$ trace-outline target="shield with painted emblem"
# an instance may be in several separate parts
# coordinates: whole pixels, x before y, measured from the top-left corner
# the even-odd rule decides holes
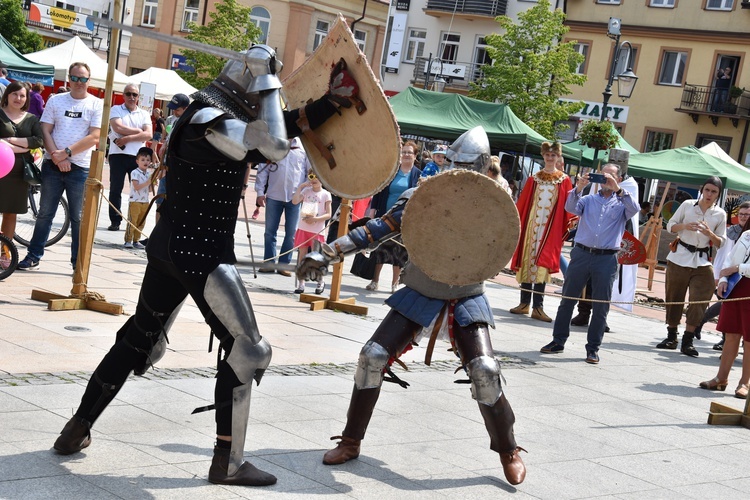
[[[643,262],[646,260],[647,254],[644,244],[637,239],[634,235],[627,231],[622,236],[621,247],[617,255],[618,263],[625,265],[638,264]]]
[[[393,112],[365,56],[360,50],[343,17],[340,14],[329,33],[312,55],[302,65],[283,81],[288,109],[294,109],[305,105],[311,97],[318,97],[328,92],[331,71],[343,59],[349,72],[357,82],[360,102],[347,109],[341,108],[341,116],[334,116],[320,127],[312,131],[318,140],[314,140],[306,133],[301,138],[316,173],[326,188],[338,196],[348,199],[361,199],[375,194],[388,185],[395,175],[398,168],[400,141],[399,129]],[[321,153],[320,146],[329,151],[333,163]]]

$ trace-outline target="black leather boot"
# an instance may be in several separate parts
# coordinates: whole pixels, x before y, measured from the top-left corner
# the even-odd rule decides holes
[[[76,453],[89,446],[91,442],[91,435],[90,433],[91,423],[82,418],[74,416],[67,422],[53,446],[57,453],[64,455],[68,455]]]
[[[684,332],[680,350],[684,354],[693,357],[698,357],[699,355],[698,351],[693,347],[694,332]]]
[[[677,337],[678,339],[678,332],[676,327],[668,327],[668,337],[658,344],[657,344],[656,348],[663,349],[668,349],[675,350],[678,345]],[[691,338],[691,345],[692,343],[692,336]]]
[[[230,455],[230,449],[225,449],[217,447],[214,448],[214,454],[210,468],[208,478],[209,482],[216,484],[252,486],[266,486],[276,484],[277,478],[273,475],[260,470],[248,462],[244,462],[234,474],[230,476],[228,473],[228,467]]]

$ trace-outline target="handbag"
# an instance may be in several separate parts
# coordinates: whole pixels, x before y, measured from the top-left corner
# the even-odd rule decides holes
[[[41,185],[42,181],[41,176],[41,172],[34,162],[25,158],[24,159],[24,180],[29,184],[35,186]]]
[[[669,248],[671,252],[676,252],[677,249],[680,241],[679,237],[677,237],[669,244]]]
[[[354,275],[367,280],[372,280],[374,277],[376,264],[375,259],[368,257],[362,253],[357,253],[354,257],[350,271]]]

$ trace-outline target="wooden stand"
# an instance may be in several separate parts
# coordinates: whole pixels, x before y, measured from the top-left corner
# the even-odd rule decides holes
[[[671,183],[667,182],[661,201],[644,228],[641,237],[641,241],[644,245],[646,249],[646,260],[638,266],[648,268],[648,278],[647,287],[650,292],[652,290],[654,273],[658,263],[658,253],[661,233],[663,224],[663,220],[661,216],[661,211]]]
[[[339,262],[333,266],[332,281],[330,289],[330,295],[328,299],[322,298],[318,295],[304,294],[300,294],[300,302],[309,303],[311,311],[326,309],[336,310],[363,315],[367,315],[369,307],[356,305],[353,297],[342,299],[339,297],[343,270],[343,266],[344,262]],[[340,211],[338,232],[337,236],[341,237],[347,234],[349,215],[351,208],[350,202],[346,199],[342,199],[340,207]]]
[[[112,101],[112,89],[116,57],[118,52],[120,30],[113,28],[111,38],[114,43],[109,53],[108,68],[98,150],[92,153],[90,168],[84,191],[84,200],[80,231],[79,247],[76,266],[73,277],[73,286],[70,297],[39,290],[32,290],[31,299],[48,302],[48,310],[73,310],[88,309],[115,315],[124,314],[122,305],[109,303],[103,300],[98,300],[92,297],[101,297],[88,291],[87,287],[94,237],[96,231],[98,210],[102,187],[101,183],[106,147],[107,132],[109,128],[109,118]],[[114,12],[121,12],[121,0],[114,0]]]
[[[735,425],[744,427],[750,429],[750,398],[748,398],[745,403],[744,412],[723,404],[712,402],[710,406],[709,414],[707,423],[710,425]]]

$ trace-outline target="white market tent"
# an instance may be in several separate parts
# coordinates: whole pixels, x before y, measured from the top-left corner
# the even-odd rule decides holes
[[[743,172],[750,173],[750,170],[743,165],[734,160],[731,156],[724,151],[716,142],[710,142],[710,143],[698,149],[709,154],[715,157],[719,158],[732,165],[736,167],[741,168]]]
[[[105,89],[108,64],[88,47],[79,37],[75,37],[61,44],[34,53],[24,54],[27,59],[40,64],[52,65],[55,69],[55,80],[65,81],[67,86],[69,66],[75,62],[85,62],[91,69],[91,77],[90,86]],[[120,93],[131,79],[118,70],[114,70],[113,90]]]
[[[181,93],[189,96],[198,91],[180,77],[175,71],[152,67],[143,72],[130,76],[129,81],[139,84],[145,82],[156,85],[156,93],[155,97],[157,100],[170,101],[174,94]]]

